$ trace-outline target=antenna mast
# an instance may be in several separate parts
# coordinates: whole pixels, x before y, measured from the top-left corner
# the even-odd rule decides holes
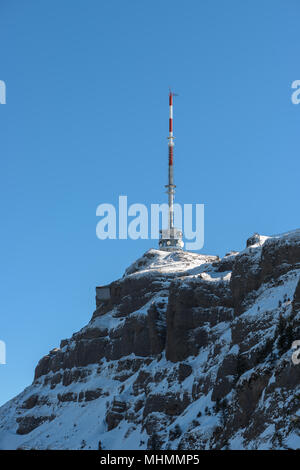
[[[173,159],[174,140],[173,131],[173,94],[170,90],[169,95],[169,125],[168,148],[168,152],[169,156],[168,165],[168,185],[165,186],[169,189],[168,190],[169,216],[169,220],[168,227],[171,231],[174,227],[174,201],[175,187],[174,182]]]
[[[167,251],[174,251],[182,249],[183,245],[182,238],[182,232],[174,227],[174,197],[175,193],[174,176],[174,169],[173,165],[174,155],[174,146],[173,123],[173,97],[176,96],[170,89],[169,94],[169,124],[168,147],[168,184],[166,185],[168,197],[168,228],[165,230],[160,230],[161,238],[159,242],[160,249]]]

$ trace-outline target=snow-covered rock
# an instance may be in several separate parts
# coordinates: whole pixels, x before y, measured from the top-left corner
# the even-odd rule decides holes
[[[266,237],[256,234],[248,239],[245,250],[241,252],[231,252],[223,258],[179,251],[170,253],[151,249],[127,269],[124,276],[110,285],[110,298],[98,302],[90,323],[41,359],[36,368],[34,382],[19,395],[0,408],[0,449],[81,449],[143,449],[150,448],[173,449],[241,449],[300,448],[300,366],[292,362],[292,342],[300,339],[300,229],[285,234]]]

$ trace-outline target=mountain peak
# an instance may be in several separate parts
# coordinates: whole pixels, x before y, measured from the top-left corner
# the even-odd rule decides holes
[[[106,286],[107,295],[97,299],[97,306],[90,322],[70,338],[62,340],[60,348],[54,348],[38,362],[33,383],[19,395],[0,408],[0,449],[7,449],[154,449],[247,449],[300,448],[299,421],[300,368],[292,362],[292,342],[300,339],[300,229],[283,234],[267,237],[256,234],[249,238],[243,251],[229,253],[223,258],[182,251],[168,252],[151,249],[129,267],[123,277]]]
[[[157,273],[170,274],[174,273],[185,272],[194,268],[199,267],[204,264],[211,263],[218,260],[219,256],[210,256],[181,250],[169,252],[153,249],[149,249],[142,257],[137,260],[129,267],[125,270],[125,276],[139,273],[145,275],[153,273]]]

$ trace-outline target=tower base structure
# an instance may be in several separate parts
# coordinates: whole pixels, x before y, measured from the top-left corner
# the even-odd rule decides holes
[[[163,251],[173,251],[182,250],[184,244],[182,240],[182,231],[179,230],[175,228],[171,228],[171,229],[160,230],[160,232],[159,249]]]

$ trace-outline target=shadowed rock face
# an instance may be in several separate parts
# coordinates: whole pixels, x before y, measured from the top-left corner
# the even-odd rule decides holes
[[[232,299],[231,292],[228,284],[222,281],[209,283],[200,279],[196,279],[183,286],[180,285],[180,280],[171,285],[167,313],[167,327],[166,358],[173,362],[181,361],[192,355],[196,355],[201,347],[206,347],[211,339],[210,330],[210,326],[219,322],[227,321],[233,318]]]
[[[294,295],[293,302],[293,311],[295,315],[300,311],[300,279],[299,281],[296,288]]]
[[[41,359],[37,365],[33,384],[11,402],[0,409],[0,448],[98,448],[100,439],[102,448],[132,448],[132,441],[137,449],[148,447],[183,449],[262,448],[300,448],[297,415],[300,410],[300,368],[291,362],[291,343],[300,338],[300,231],[269,238],[256,235],[248,239],[246,248],[242,253],[231,252],[222,259],[186,252],[170,253],[151,250],[129,267],[123,277],[110,285],[111,299],[98,302],[90,323]],[[6,434],[18,436],[7,444]]]
[[[299,237],[296,236],[287,241],[285,238],[270,239],[265,242],[262,248],[261,259],[260,263],[261,269],[261,277],[263,282],[275,279],[289,271],[300,266],[300,242]]]

